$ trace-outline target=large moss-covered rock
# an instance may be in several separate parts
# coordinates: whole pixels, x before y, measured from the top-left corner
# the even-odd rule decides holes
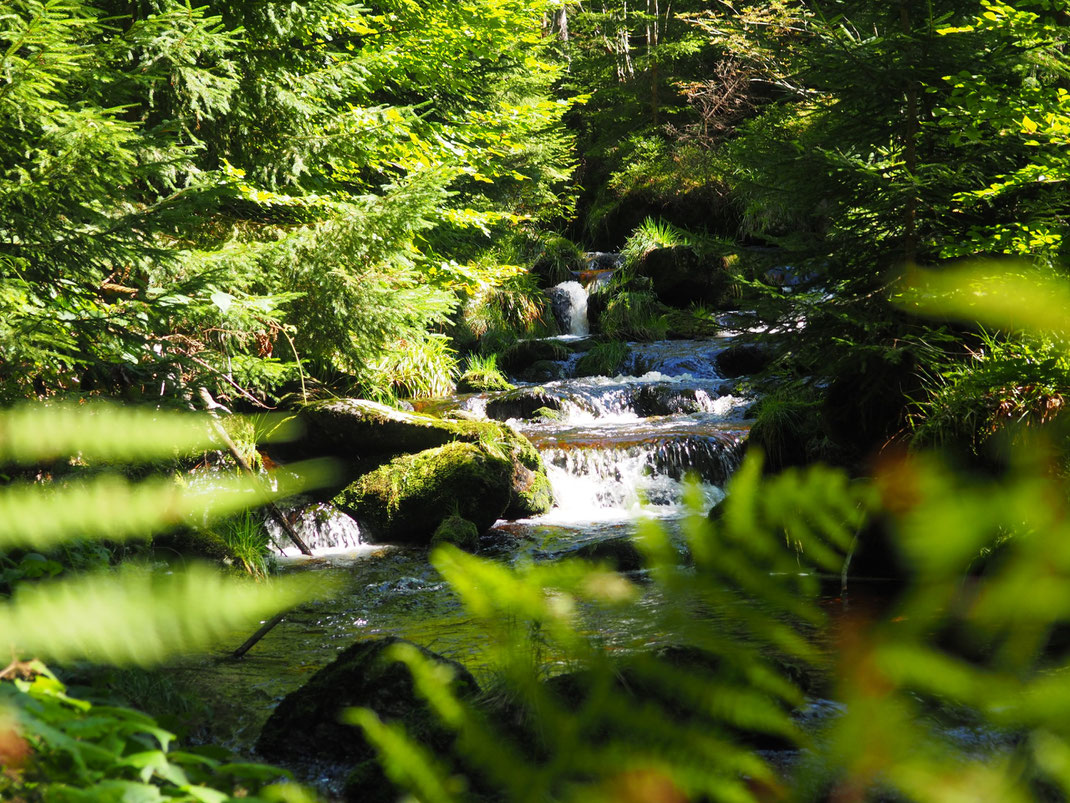
[[[475,524],[479,532],[485,531],[504,514],[513,497],[513,475],[516,465],[503,450],[491,450],[477,445],[457,442],[411,455],[403,455],[363,476],[343,490],[335,499],[335,504],[358,521],[364,538],[372,543],[428,544],[439,525],[451,514],[460,515]]]
[[[545,470],[537,451],[521,433],[496,421],[451,420],[414,412],[400,411],[379,403],[358,399],[337,399],[311,404],[302,410],[301,418],[305,426],[304,436],[290,447],[289,457],[313,457],[329,455],[344,458],[353,469],[346,478],[346,483],[403,455],[422,452],[452,443],[488,444],[493,452],[506,456],[514,462],[515,497],[520,500],[518,509],[529,511],[518,515],[532,515],[547,511],[553,502],[546,502],[546,494],[536,494],[536,501],[524,504],[523,499],[532,497],[532,485],[545,486]],[[542,480],[533,480],[527,472],[542,475]]]
[[[399,410],[370,400],[346,398],[312,403],[301,410],[300,418],[305,426],[305,435],[290,449],[296,449],[305,457],[331,455],[353,460],[386,459],[400,454],[418,452],[456,441],[479,442],[482,432],[481,423],[445,420],[434,416]]]
[[[732,281],[727,271],[724,257],[703,255],[687,245],[651,250],[642,257],[636,268],[638,275],[652,279],[654,292],[661,302],[674,307],[686,307],[697,302],[721,307],[730,298]]]
[[[341,722],[340,714],[349,707],[369,707],[385,721],[402,723],[410,735],[428,746],[445,750],[452,744],[452,736],[414,689],[411,674],[405,665],[392,660],[387,652],[394,644],[406,643],[396,637],[357,642],[345,650],[330,664],[319,671],[303,687],[284,698],[266,723],[257,742],[257,749],[264,756],[273,760],[311,759],[356,765],[374,759],[376,753],[363,737],[361,729]],[[452,690],[463,699],[471,699],[479,693],[477,682],[463,666],[416,646],[426,658],[450,668],[453,673]]]

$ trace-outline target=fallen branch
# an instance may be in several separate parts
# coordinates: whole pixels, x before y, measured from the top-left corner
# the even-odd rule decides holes
[[[217,410],[226,408],[215,401],[207,389],[201,386],[199,394],[212,418],[214,429],[242,470],[246,473],[255,478],[256,473],[234,443],[220,421]],[[284,514],[274,502],[268,502],[266,506],[270,515],[288,535],[291,540],[304,555],[311,556],[312,552],[298,534]]]
[[[275,627],[283,621],[285,617],[285,613],[280,613],[268,620],[237,649],[230,656],[231,659],[240,659],[257,643]]]

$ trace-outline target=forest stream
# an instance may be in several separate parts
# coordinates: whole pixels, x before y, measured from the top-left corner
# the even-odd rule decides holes
[[[752,400],[728,394],[729,384],[717,371],[714,357],[732,341],[728,331],[713,339],[629,343],[629,355],[619,376],[576,377],[574,373],[587,337],[579,333],[560,336],[579,349],[557,365],[563,378],[539,384],[517,381],[518,388],[536,388],[561,404],[556,420],[510,420],[541,451],[557,502],[547,515],[511,522],[500,521],[482,538],[480,552],[510,563],[576,556],[612,561],[623,568],[638,568],[638,556],[629,539],[641,517],[658,519],[670,532],[687,511],[683,502],[686,477],[698,478],[704,513],[723,498],[724,484],[739,462],[749,426],[745,413]],[[327,505],[314,503],[300,510],[297,527],[316,555],[307,559],[286,548],[278,559],[286,571],[313,571],[335,590],[327,600],[295,610],[241,660],[200,663],[189,669],[196,685],[214,690],[208,695],[222,712],[214,727],[227,731],[216,735],[242,751],[250,748],[272,707],[355,640],[394,634],[467,665],[478,677],[488,671],[485,637],[429,563],[427,550],[363,544],[356,522]],[[591,625],[591,635],[612,649],[632,650],[663,641],[667,635],[642,631],[633,620],[601,618]],[[586,332],[586,289],[576,280],[557,292],[557,310],[573,331]],[[458,410],[481,415],[501,393],[461,394],[432,403],[436,415]],[[590,286],[607,278],[604,270],[576,275]],[[234,648],[245,636],[235,633]]]

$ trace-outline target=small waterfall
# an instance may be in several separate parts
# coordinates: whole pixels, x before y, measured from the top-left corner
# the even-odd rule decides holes
[[[306,544],[317,553],[327,550],[346,549],[354,549],[361,545],[359,527],[356,521],[330,505],[329,504],[308,504],[284,511],[294,529]],[[279,524],[269,517],[265,522],[267,529],[276,548],[285,554],[295,554],[294,546]]]
[[[643,508],[654,515],[673,515],[680,511],[686,477],[690,472],[701,478],[700,485],[707,504],[711,506],[724,497],[721,487],[738,464],[741,454],[742,432],[725,432],[711,435],[655,438],[629,444],[614,443],[563,448],[542,448],[542,452],[558,505],[548,518],[563,520],[588,521],[630,517]]]
[[[578,281],[567,281],[556,286],[549,291],[553,314],[567,334],[578,336],[587,336],[589,332],[589,326],[587,314],[588,293]]]

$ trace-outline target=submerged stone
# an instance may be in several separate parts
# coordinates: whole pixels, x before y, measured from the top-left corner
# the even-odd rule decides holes
[[[428,544],[440,524],[452,514],[459,515],[472,522],[480,533],[488,529],[505,513],[513,498],[513,475],[517,465],[503,449],[497,454],[484,447],[466,443],[452,443],[444,446],[396,458],[348,486],[335,498],[335,504],[358,521],[364,540],[373,543]]]
[[[266,722],[257,743],[257,749],[264,757],[275,760],[311,759],[356,765],[375,758],[376,752],[366,741],[360,728],[342,722],[339,717],[349,707],[371,708],[384,721],[402,724],[411,736],[432,748],[446,749],[452,742],[452,736],[423,699],[415,692],[411,674],[404,664],[393,661],[387,652],[394,645],[408,642],[392,637],[359,642],[344,650],[332,663],[320,670],[301,688],[285,697]],[[427,659],[450,670],[452,674],[451,690],[462,699],[472,699],[480,692],[476,681],[464,666],[412,644]]]
[[[443,520],[435,530],[430,542],[431,548],[447,544],[451,544],[470,552],[475,551],[478,546],[479,531],[476,525],[470,521],[458,515],[452,515]]]

